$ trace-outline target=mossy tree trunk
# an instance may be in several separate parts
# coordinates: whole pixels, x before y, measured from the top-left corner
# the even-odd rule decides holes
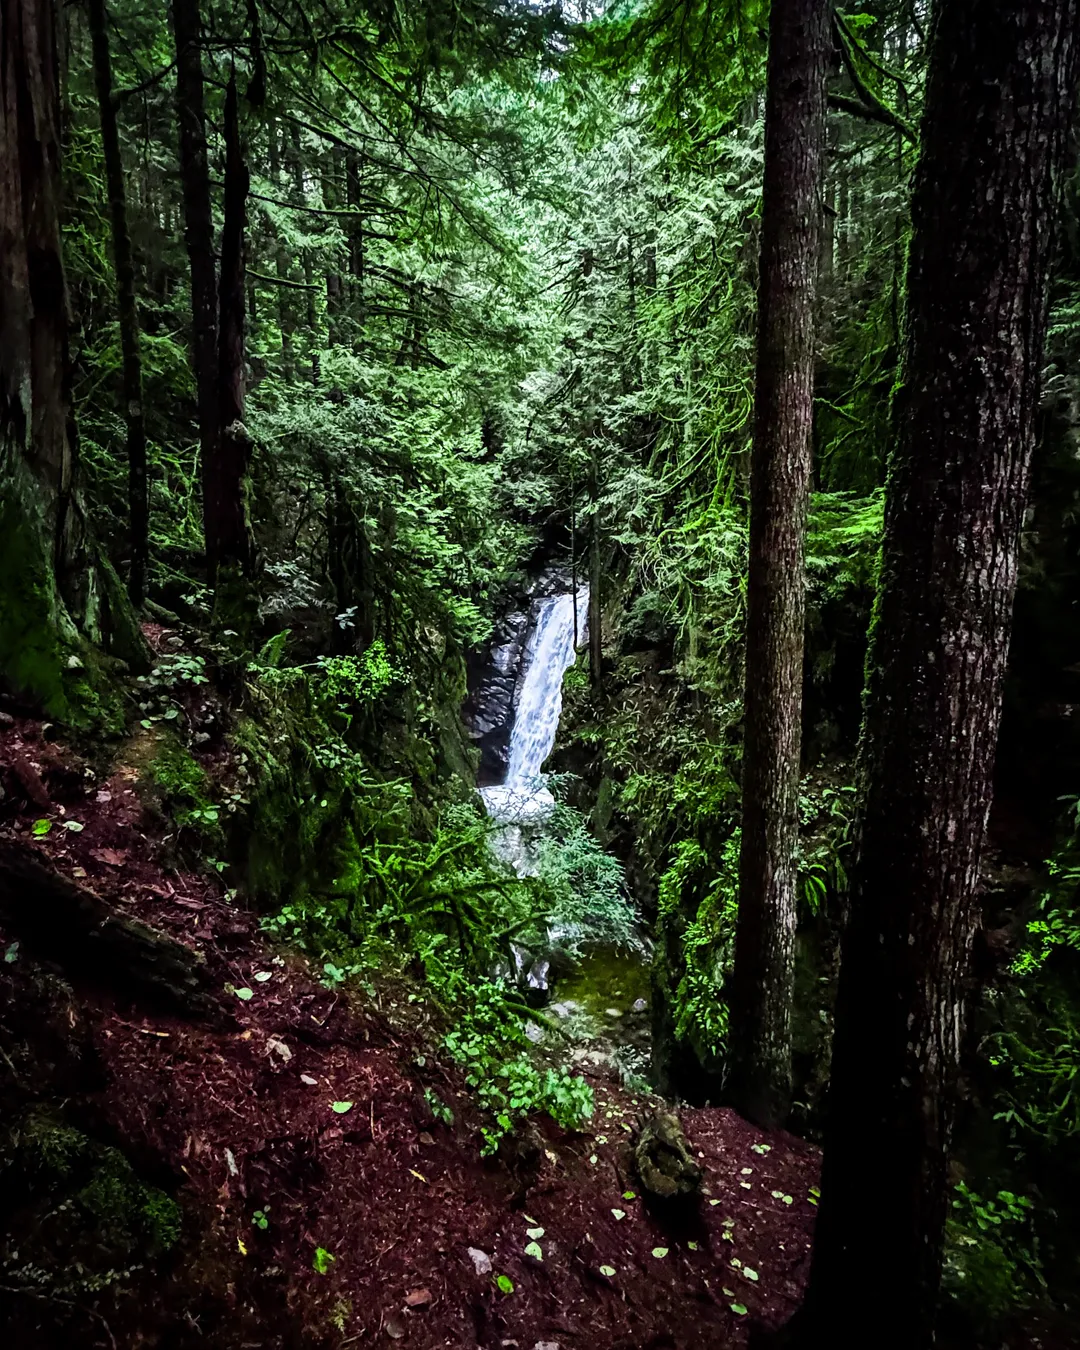
[[[192,316],[192,355],[196,381],[207,564],[211,576],[216,568],[212,522],[209,518],[216,495],[217,442],[218,438],[216,277],[213,218],[206,133],[204,86],[201,49],[201,17],[199,0],[173,0],[171,7],[176,54],[177,78],[176,94],[185,242],[189,260]]]
[[[600,510],[600,478],[598,432],[594,427],[590,454],[588,483],[591,509],[589,545],[589,585],[588,620],[590,685],[595,696],[601,692],[603,683],[602,600],[602,544]]]
[[[126,194],[113,91],[105,0],[88,0],[88,17],[92,46],[114,254],[122,363],[122,380],[127,439],[130,561],[127,585],[133,604],[140,606],[145,597],[149,551],[149,509],[147,471],[147,444],[143,403],[140,334],[135,292],[135,274],[127,216]]]
[[[252,445],[245,425],[245,230],[249,176],[244,157],[240,126],[239,97],[234,71],[227,86],[224,122],[226,157],[220,279],[220,309],[218,333],[218,407],[219,431],[215,448],[217,463],[212,479],[212,494],[206,505],[207,552],[215,573],[247,574],[251,561],[251,533],[247,513],[247,483]]]
[[[872,628],[860,766],[862,800],[839,985],[821,1201],[807,1302],[788,1339],[802,1345],[873,1343],[885,1350],[921,1350],[932,1345],[947,1209],[947,1168],[980,872],[1039,393],[1056,177],[1064,164],[1080,66],[1080,0],[942,0],[935,6],[907,282],[906,338],[888,477],[881,579]]]
[[[77,441],[71,404],[66,291],[60,235],[60,122],[56,15],[52,0],[0,0],[0,578],[0,680],[9,691],[42,707],[51,717],[85,723],[115,720],[116,704],[110,705],[91,644],[107,640],[118,655],[142,665],[146,649],[114,571],[98,556],[77,495]]]
[[[739,916],[730,1003],[730,1100],[744,1115],[769,1126],[786,1117],[791,1095],[791,1006],[794,976],[795,895],[801,731],[804,610],[804,533],[810,474],[814,344],[814,295],[820,244],[829,10],[826,0],[773,0],[770,20],[754,432],[752,457]]]

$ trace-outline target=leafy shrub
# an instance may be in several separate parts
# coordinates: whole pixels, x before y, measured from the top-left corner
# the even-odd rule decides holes
[[[536,850],[537,882],[550,929],[570,952],[590,943],[640,949],[641,941],[636,929],[637,915],[626,888],[622,865],[597,842],[581,813],[560,802],[546,821]]]
[[[977,1328],[990,1329],[1009,1312],[1029,1305],[1045,1286],[1032,1227],[1033,1201],[1004,1189],[991,1198],[982,1196],[960,1181],[956,1189],[947,1226],[943,1289],[964,1311]]]
[[[454,1029],[447,1034],[444,1042],[452,1057],[466,1068],[466,1081],[475,1090],[481,1106],[492,1118],[483,1128],[483,1154],[492,1154],[518,1121],[535,1111],[544,1111],[565,1128],[578,1128],[594,1113],[593,1091],[583,1079],[566,1071],[538,1066],[532,1057],[519,1019],[509,1010],[503,989],[487,981],[476,986]]]
[[[728,1031],[728,1011],[722,989],[733,964],[738,904],[738,865],[741,831],[735,830],[723,846],[720,870],[710,879],[692,920],[685,927],[682,938],[682,973],[674,992],[676,1037],[690,1041],[700,1059],[722,1055]],[[692,841],[683,841],[676,847],[674,860],[660,879],[658,897],[658,924],[675,920],[684,903],[683,890],[708,870],[708,858],[701,846]]]

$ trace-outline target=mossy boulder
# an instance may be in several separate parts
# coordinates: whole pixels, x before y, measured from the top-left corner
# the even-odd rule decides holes
[[[159,729],[153,733],[141,757],[140,784],[145,794],[182,829],[191,828],[210,846],[219,847],[224,839],[220,808],[215,798],[211,777],[173,732]]]
[[[122,1152],[89,1136],[51,1109],[33,1106],[10,1128],[0,1144],[0,1171],[3,1199],[0,1210],[7,1239],[2,1256],[6,1279],[17,1287],[35,1288],[61,1298],[89,1294],[126,1279],[136,1269],[168,1252],[180,1239],[181,1209],[165,1191],[142,1180]]]

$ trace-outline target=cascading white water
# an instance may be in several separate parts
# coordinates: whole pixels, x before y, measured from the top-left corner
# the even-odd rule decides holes
[[[507,778],[503,784],[480,789],[489,814],[502,825],[511,826],[544,818],[555,803],[541,777],[541,768],[555,742],[562,705],[562,681],[566,670],[574,662],[574,597],[569,593],[541,599],[534,625],[527,642],[523,659],[524,671],[511,736]],[[522,871],[519,840],[507,838],[504,856],[520,855],[513,859]],[[587,613],[588,589],[580,587],[576,596],[579,620]]]

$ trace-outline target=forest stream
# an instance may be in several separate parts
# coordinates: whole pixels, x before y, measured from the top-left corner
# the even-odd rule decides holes
[[[588,587],[582,586],[574,592],[557,592],[534,599],[515,681],[506,773],[503,782],[480,787],[480,794],[496,828],[491,840],[494,852],[521,876],[536,870],[536,853],[555,802],[541,771],[555,744],[562,707],[562,679],[587,640]],[[512,954],[524,992],[550,1011],[579,1044],[570,1054],[571,1062],[597,1068],[606,1067],[646,1083],[650,1065],[648,945],[641,939],[618,947],[584,934],[585,948],[572,957],[558,951],[562,935],[557,926],[547,929],[554,954],[530,954],[516,948]]]

